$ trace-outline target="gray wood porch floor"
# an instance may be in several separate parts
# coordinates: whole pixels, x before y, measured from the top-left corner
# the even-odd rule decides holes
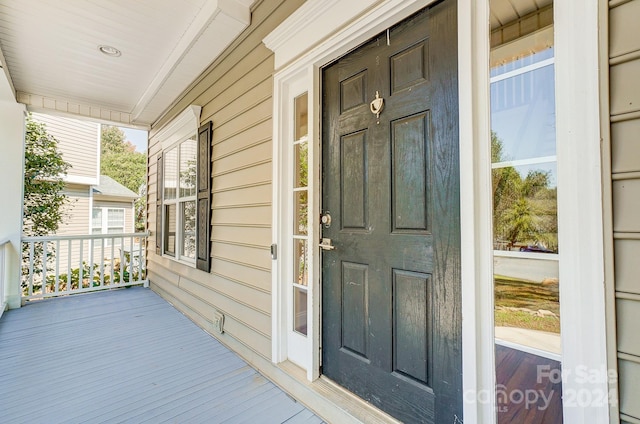
[[[22,308],[6,312],[0,320],[0,423],[114,423],[118,422],[181,423],[319,423],[323,421],[290,397],[149,289],[132,288],[33,302]]]

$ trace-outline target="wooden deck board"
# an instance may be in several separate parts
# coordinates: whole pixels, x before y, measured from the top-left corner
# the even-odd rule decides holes
[[[323,421],[292,399],[230,351],[150,290],[142,288],[131,288],[32,302],[22,308],[6,312],[0,320],[0,418],[3,423],[72,423],[149,422],[312,423]]]

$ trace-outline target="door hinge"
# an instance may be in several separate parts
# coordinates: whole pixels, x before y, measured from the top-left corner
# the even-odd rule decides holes
[[[272,260],[276,260],[277,258],[277,244],[273,243],[275,244],[271,244],[270,248],[270,252]]]

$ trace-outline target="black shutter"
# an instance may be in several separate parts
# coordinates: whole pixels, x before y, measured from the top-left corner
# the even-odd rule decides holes
[[[197,189],[197,221],[196,238],[197,242],[196,257],[196,264],[198,269],[208,272],[210,271],[210,233],[211,225],[210,221],[211,209],[210,201],[211,195],[211,151],[212,129],[212,122],[210,121],[201,126],[198,132]]]
[[[156,193],[156,232],[155,236],[156,248],[156,254],[161,255],[162,253],[163,228],[162,221],[163,221],[162,217],[163,207],[162,203],[163,193],[163,156],[161,152],[157,157],[157,167],[156,174],[157,178]]]

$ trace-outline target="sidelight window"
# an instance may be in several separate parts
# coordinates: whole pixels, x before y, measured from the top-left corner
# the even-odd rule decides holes
[[[293,168],[293,212],[294,220],[292,232],[293,240],[294,265],[292,287],[293,306],[292,310],[293,314],[292,320],[293,330],[302,335],[307,335],[307,307],[309,246],[308,213],[309,186],[308,181],[308,140],[307,119],[308,115],[307,104],[308,96],[305,92],[294,99]]]

